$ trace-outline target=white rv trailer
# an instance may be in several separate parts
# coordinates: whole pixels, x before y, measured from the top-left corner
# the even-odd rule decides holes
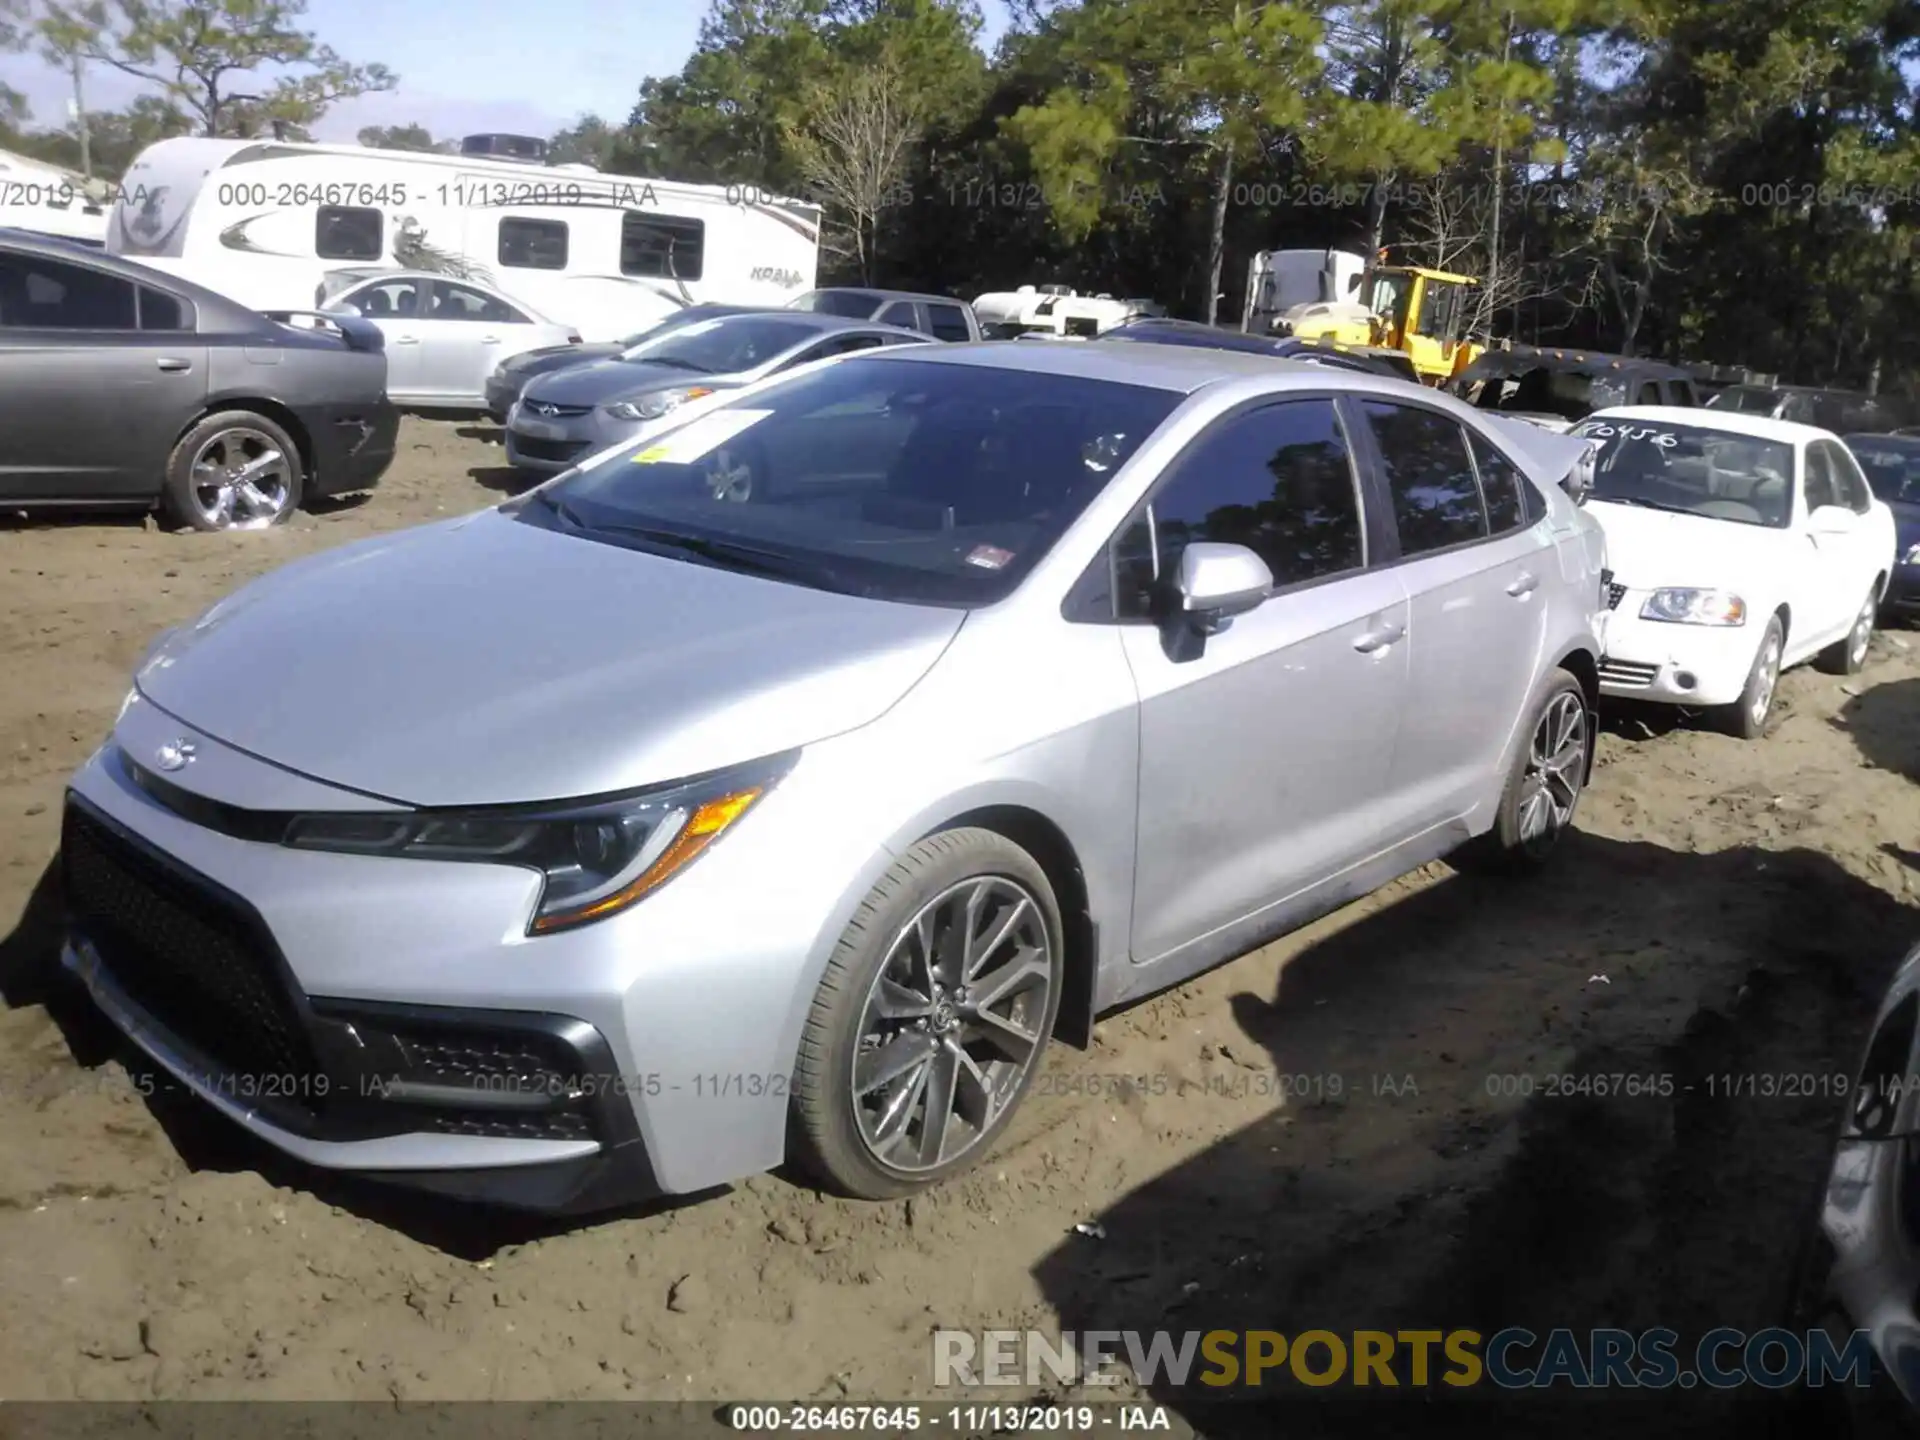
[[[816,284],[820,225],[819,207],[744,187],[683,184],[481,155],[406,152],[345,145],[178,138],[144,149],[123,179],[107,232],[107,251],[185,276],[257,309],[312,309],[329,270],[387,265],[480,280],[598,342],[644,330],[680,307],[701,302],[780,305]]]
[[[112,187],[100,182],[90,185],[81,176],[57,166],[0,149],[0,228],[18,229],[97,246],[105,246]]]

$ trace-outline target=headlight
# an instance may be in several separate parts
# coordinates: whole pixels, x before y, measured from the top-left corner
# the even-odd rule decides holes
[[[623,912],[681,872],[731,828],[790,769],[797,751],[765,761],[614,799],[547,806],[366,814],[326,813],[294,816],[281,842],[289,847],[342,853],[515,865],[539,871],[543,878],[542,892],[527,933],[540,936]]]
[[[1675,623],[1720,626],[1744,626],[1747,611],[1745,603],[1740,596],[1721,590],[1690,588],[1667,588],[1653,591],[1640,612],[1643,619]]]
[[[606,413],[615,418],[628,421],[646,421],[661,418],[685,402],[713,393],[711,387],[688,387],[649,394],[636,401],[618,401],[605,406]]]

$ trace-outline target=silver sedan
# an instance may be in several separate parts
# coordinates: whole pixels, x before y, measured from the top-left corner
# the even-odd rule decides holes
[[[619,357],[550,372],[530,380],[506,418],[506,448],[510,465],[547,474],[563,471],[594,452],[625,442],[684,403],[734,389],[823,358],[888,346],[931,343],[928,337],[912,330],[824,314],[779,311],[744,313],[695,322],[644,340]]]
[[[869,353],[774,377],[498,507],[310,556],[245,588],[151,648],[109,740],[72,779],[64,823],[65,961],[115,1022],[217,1111],[306,1162],[544,1210],[596,1208],[652,1190],[695,1192],[796,1158],[834,1189],[872,1198],[908,1195],[977,1163],[1008,1129],[1055,1039],[1084,1046],[1098,1014],[1206,970],[1460,846],[1502,868],[1544,863],[1572,822],[1592,762],[1603,535],[1558,487],[1586,446],[1493,425],[1454,399],[1390,378],[1184,347],[926,345]]]

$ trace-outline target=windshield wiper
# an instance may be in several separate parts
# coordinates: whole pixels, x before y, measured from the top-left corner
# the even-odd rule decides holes
[[[851,581],[839,570],[774,549],[737,542],[690,536],[680,532],[633,524],[607,523],[591,527],[612,534],[641,541],[644,545],[674,554],[689,556],[718,568],[796,582],[814,588],[867,597],[871,587]]]

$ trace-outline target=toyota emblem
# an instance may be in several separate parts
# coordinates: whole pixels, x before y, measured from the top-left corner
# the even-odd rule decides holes
[[[197,750],[192,742],[183,738],[161,746],[156,755],[156,763],[161,770],[169,772],[179,771],[192,761]]]

